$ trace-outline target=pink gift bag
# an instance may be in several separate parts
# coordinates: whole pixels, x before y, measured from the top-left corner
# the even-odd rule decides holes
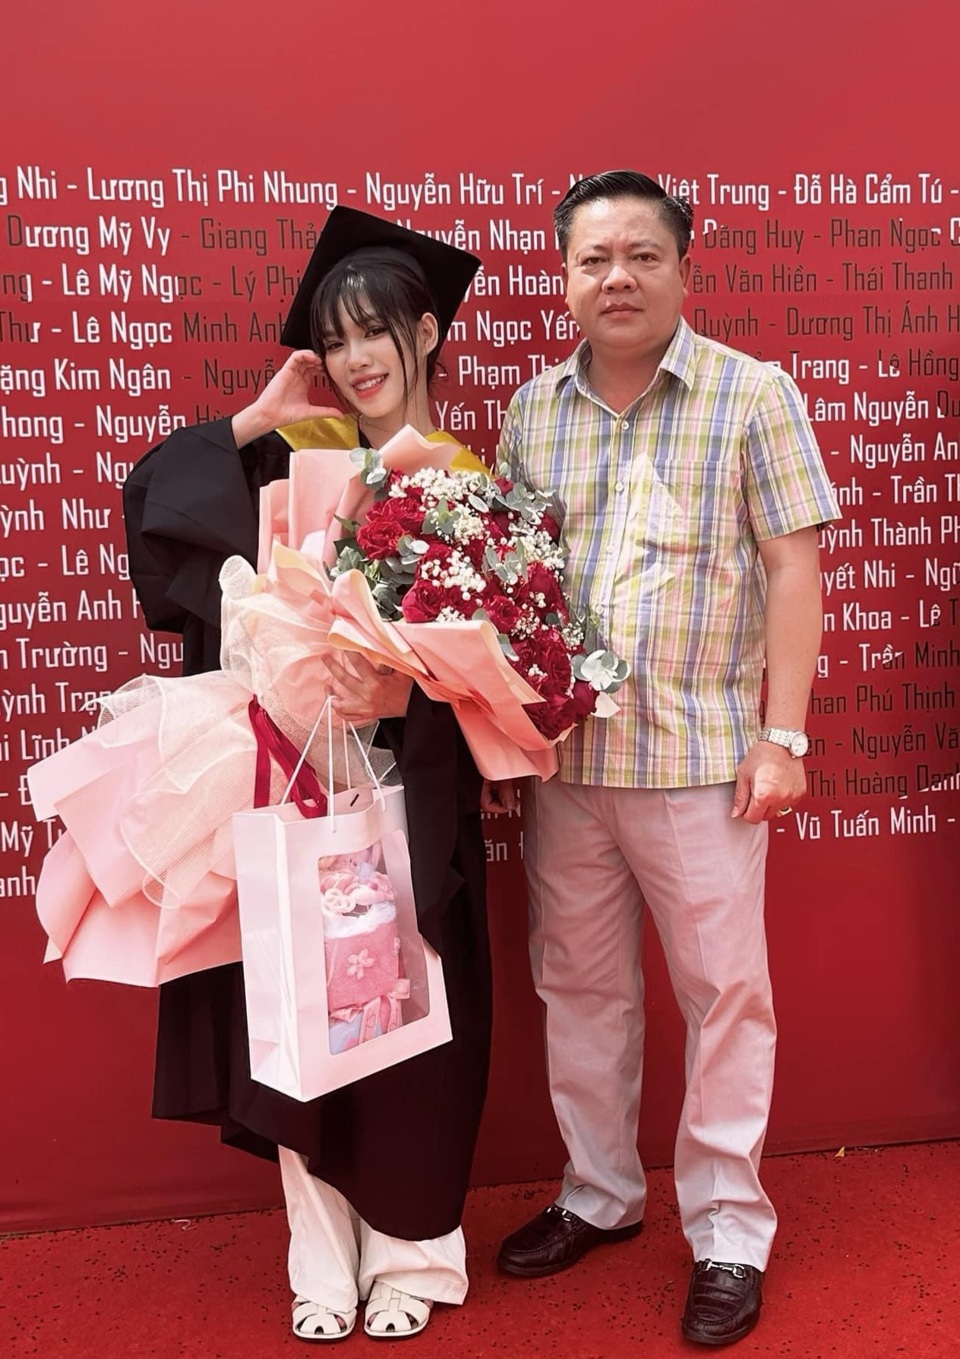
[[[309,1100],[451,1040],[451,1032],[440,957],[419,934],[411,878],[402,787],[381,785],[370,770],[371,787],[344,789],[328,800],[326,814],[303,816],[295,804],[262,807],[233,816],[240,923],[252,1078],[298,1100]],[[333,724],[328,725],[328,743],[332,766]]]

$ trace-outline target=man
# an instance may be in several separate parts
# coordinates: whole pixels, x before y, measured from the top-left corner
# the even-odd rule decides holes
[[[569,556],[566,586],[575,606],[595,619],[600,643],[632,662],[632,678],[617,695],[621,715],[608,722],[590,720],[563,745],[560,777],[535,788],[528,811],[527,853],[533,975],[545,1007],[550,1093],[569,1156],[558,1201],[502,1243],[499,1264],[513,1274],[538,1277],[569,1266],[595,1245],[634,1236],[642,1227],[646,1184],[636,1147],[643,1045],[642,916],[650,908],[687,1028],[686,1091],[674,1155],[681,1223],[696,1260],[681,1328],[688,1339],[711,1345],[738,1340],[755,1326],[777,1217],[757,1175],[771,1097],[775,1035],[762,919],[767,820],[788,813],[805,792],[803,727],[821,634],[817,527],[838,512],[798,391],[780,370],[697,336],[680,316],[689,281],[692,211],[643,174],[620,170],[575,183],[554,214],[567,280],[567,304],[584,338],[570,359],[523,386],[510,406],[498,452],[504,471],[557,494]],[[510,805],[511,792],[493,785],[487,808]],[[759,690],[766,661],[766,725],[761,731]]]

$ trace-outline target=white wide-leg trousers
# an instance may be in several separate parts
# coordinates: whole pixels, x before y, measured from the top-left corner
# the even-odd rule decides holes
[[[410,1241],[384,1235],[368,1226],[338,1191],[308,1173],[303,1156],[281,1146],[279,1160],[291,1238],[288,1259],[290,1284],[294,1294],[339,1312],[349,1312],[367,1297],[376,1279],[419,1298],[451,1304],[462,1304],[467,1292],[466,1251],[462,1229],[432,1240]]]

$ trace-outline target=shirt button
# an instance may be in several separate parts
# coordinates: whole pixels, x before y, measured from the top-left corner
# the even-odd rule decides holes
[[[624,420],[622,423],[623,430],[629,430],[630,426],[629,420]]]
[[[624,488],[624,484],[621,480],[615,483],[615,489],[618,494],[623,492]]]

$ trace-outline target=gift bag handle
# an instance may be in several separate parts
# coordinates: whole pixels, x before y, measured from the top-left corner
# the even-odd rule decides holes
[[[322,815],[325,810],[331,829],[335,830],[336,818],[334,801],[333,712],[331,699],[327,698],[319,713],[290,776],[288,784],[281,799],[280,805],[284,804],[291,793],[298,808],[303,809],[298,798],[298,784],[304,773],[308,773],[314,784],[319,785],[312,770],[304,768],[307,755],[325,714],[327,719],[328,779],[328,795],[324,800],[324,808],[308,813],[313,816]],[[377,796],[383,801],[383,791],[381,783],[373,769],[358,733],[352,722],[343,725],[344,764],[348,780],[350,767],[347,731],[348,727],[356,745],[362,762]],[[286,738],[282,738],[291,749],[296,749]],[[285,766],[283,772],[289,772]]]

